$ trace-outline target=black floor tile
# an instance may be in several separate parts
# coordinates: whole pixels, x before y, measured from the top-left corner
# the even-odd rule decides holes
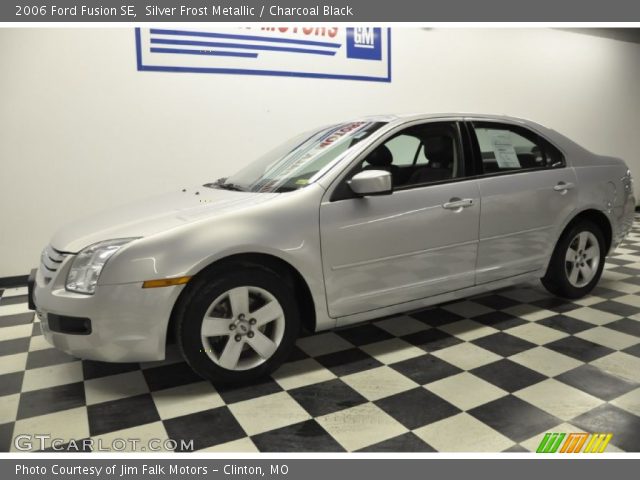
[[[359,450],[361,452],[382,452],[386,453],[403,452],[436,452],[436,450],[417,436],[412,432],[408,432],[403,434]]]
[[[215,385],[216,390],[222,398],[226,404],[230,404],[255,398],[279,392],[283,390],[272,378],[264,378],[247,384],[219,384]]]
[[[247,436],[242,428],[227,407],[221,407],[163,421],[168,437],[178,442],[178,449],[181,441],[189,442],[193,440],[194,450],[197,450],[239,439]]]
[[[638,337],[638,341],[640,344],[640,321],[635,320],[626,318],[606,324],[606,327],[617,331]]]
[[[627,295],[627,294],[623,292],[610,289],[603,287],[597,285],[591,292],[590,295],[607,299],[615,298],[620,296]],[[598,306],[605,302],[601,302],[594,305],[593,307]],[[607,259],[607,262],[611,262],[615,259]],[[625,264],[629,262],[621,261],[620,260],[621,264]]]
[[[29,352],[27,359],[26,369],[31,369],[50,366],[69,362],[78,361],[78,359],[55,348],[50,348],[48,349],[40,350]]]
[[[25,313],[17,314],[12,315],[0,316],[0,328],[5,327],[21,325],[29,324],[33,322],[34,315],[33,311],[29,313]]]
[[[309,358],[310,358],[308,354],[307,354],[297,346],[294,346],[289,356],[287,357],[286,362],[292,362],[302,360]]]
[[[610,256],[606,258],[606,264],[615,265],[627,265],[630,263],[626,260],[620,259],[619,258],[615,258],[615,256]]]
[[[471,342],[485,349],[504,357],[508,357],[527,350],[537,347],[537,345],[504,332],[500,332],[498,333],[479,338]]]
[[[537,322],[538,323],[543,325],[572,335],[588,329],[594,328],[594,325],[574,318],[562,315],[557,315],[543,319]]]
[[[56,412],[73,408],[80,407],[85,405],[85,394],[83,381],[69,384],[27,392],[21,393],[17,417],[18,419],[22,419]]]
[[[455,322],[464,319],[462,316],[441,308],[438,307],[410,314],[411,316],[433,327],[436,327]]]
[[[507,359],[503,359],[477,368],[470,371],[475,375],[490,383],[511,393],[540,382],[548,378],[548,377],[528,368],[511,361]]]
[[[358,348],[354,348],[316,357],[316,360],[325,367],[332,371],[337,376],[343,376],[378,367],[383,364]]]
[[[518,304],[518,302],[510,298],[497,294],[493,294],[480,297],[475,297],[471,299],[474,302],[488,307],[497,310],[502,310],[514,306]],[[475,320],[478,317],[474,317]]]
[[[10,395],[13,394],[20,393],[23,379],[24,375],[24,371],[19,371],[17,372],[0,375],[0,396]],[[1,363],[1,356],[0,361]]]
[[[414,389],[393,395],[374,402],[379,407],[399,422],[409,429],[415,429],[432,423],[457,414],[462,411],[433,393],[423,388],[419,387]]]
[[[14,426],[13,422],[10,423],[0,424],[0,452],[9,452],[11,448],[13,438],[12,438]]]
[[[560,375],[554,378],[604,400],[608,401],[618,397],[638,387],[638,384],[617,377],[603,371],[591,365],[583,365]]]
[[[91,436],[94,436],[123,429],[142,425],[160,420],[154,401],[149,393],[135,396],[96,404],[88,406],[88,419],[90,432]]]
[[[287,391],[291,396],[314,418],[358,405],[368,401],[340,379],[334,379],[329,381],[319,383]]]
[[[529,451],[525,448],[518,444],[516,444],[503,451],[503,453],[529,453]]]
[[[630,305],[618,302],[614,300],[608,300],[610,301],[601,302],[592,306],[591,308],[607,312],[612,314],[619,315],[625,317],[638,313],[638,308]]]
[[[639,270],[634,268],[631,268],[623,266],[616,266],[618,267],[611,268],[606,271],[610,272],[614,272],[626,275],[630,275],[633,277],[637,277]],[[625,279],[621,280],[623,282],[629,282],[630,280],[634,280],[637,278],[633,278],[629,279]],[[629,246],[624,247],[629,249]]]
[[[474,321],[494,328],[502,331],[522,325],[528,322],[520,318],[501,311],[497,311],[495,312],[490,312],[477,316],[473,318]]]
[[[635,345],[627,348],[624,350],[622,351],[628,354],[633,355],[637,357],[640,357],[640,343],[639,343]]]
[[[561,423],[559,419],[530,404],[515,397],[509,395],[470,410],[468,413],[488,425],[517,443],[543,432]]]
[[[394,338],[393,336],[384,330],[372,324],[365,324],[359,326],[342,329],[335,332],[343,338],[353,344],[353,345],[360,346]]]
[[[40,322],[34,322],[31,335],[33,337],[42,335],[42,332]]]
[[[403,336],[402,339],[422,349],[426,352],[432,352],[462,343],[462,341],[454,336],[436,328],[430,328]]]
[[[633,277],[626,278],[621,282],[628,283],[635,285],[640,285],[640,276],[638,276],[639,271],[637,270],[636,269]],[[616,267],[615,271],[619,271],[617,269],[621,267]]]
[[[140,369],[140,365],[137,363],[111,363],[88,360],[82,360],[83,378],[87,380],[125,373]]]
[[[419,384],[424,385],[462,372],[461,369],[429,354],[420,356],[390,365],[390,367]]]
[[[612,349],[574,336],[569,336],[545,345],[545,347],[555,351],[586,363],[610,354],[614,352]]]
[[[299,423],[253,436],[251,438],[254,443],[261,452],[343,452],[344,448],[314,420],[309,420],[304,422]]]
[[[23,338],[12,339],[10,340],[0,341],[0,361],[2,360],[2,356],[15,354],[29,351],[30,337],[25,337]]]
[[[531,302],[531,304],[544,309],[550,310],[556,312],[561,313],[573,310],[582,307],[579,305],[571,302],[567,300],[556,297],[548,297],[537,301]]]
[[[141,370],[142,371],[150,391],[155,391],[168,388],[176,387],[188,384],[202,381],[203,379],[193,371],[186,362],[179,362]]]
[[[610,442],[627,452],[640,452],[640,417],[634,415],[621,409],[609,404],[604,404],[572,420],[571,423],[588,432],[599,432],[606,433],[611,432],[613,436]]]

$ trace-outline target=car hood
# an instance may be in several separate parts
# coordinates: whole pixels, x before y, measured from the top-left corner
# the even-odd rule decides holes
[[[94,243],[111,239],[149,236],[175,227],[221,214],[243,209],[270,200],[279,194],[269,193],[239,192],[205,187],[195,187],[153,197],[130,204],[104,211],[65,226],[52,237],[51,244],[57,250],[74,253]]]

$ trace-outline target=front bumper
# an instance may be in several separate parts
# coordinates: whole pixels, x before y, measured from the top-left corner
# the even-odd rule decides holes
[[[138,362],[164,360],[167,329],[172,309],[183,286],[143,289],[141,282],[110,285],[99,285],[94,295],[84,295],[66,291],[64,287],[65,267],[64,263],[56,278],[47,283],[38,269],[34,281],[29,288],[29,297],[33,299],[36,313],[41,323],[42,332],[46,340],[55,347],[78,358],[109,362]],[[83,319],[91,319],[89,333],[63,333],[52,330],[49,320],[50,315],[54,318],[62,316]]]

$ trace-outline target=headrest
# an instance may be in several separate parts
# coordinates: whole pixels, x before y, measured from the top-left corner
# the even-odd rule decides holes
[[[448,136],[436,136],[427,138],[424,148],[427,158],[434,156],[451,153],[452,149],[452,138]]]
[[[391,165],[393,161],[393,156],[389,148],[384,145],[380,145],[367,156],[366,161],[370,165],[378,167],[385,167]]]

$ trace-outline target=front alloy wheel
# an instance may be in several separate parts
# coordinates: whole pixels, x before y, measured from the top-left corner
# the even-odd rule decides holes
[[[176,337],[185,360],[202,378],[225,383],[239,383],[251,381],[272,372],[287,358],[298,335],[300,321],[297,304],[291,288],[285,278],[274,272],[258,266],[239,265],[225,268],[213,269],[187,286],[176,312]]]
[[[230,370],[245,370],[253,368],[263,363],[273,356],[282,340],[285,328],[284,312],[278,300],[266,290],[252,286],[238,286],[224,293],[214,300],[203,319],[201,329],[201,338],[203,349],[212,361],[221,367]]]

